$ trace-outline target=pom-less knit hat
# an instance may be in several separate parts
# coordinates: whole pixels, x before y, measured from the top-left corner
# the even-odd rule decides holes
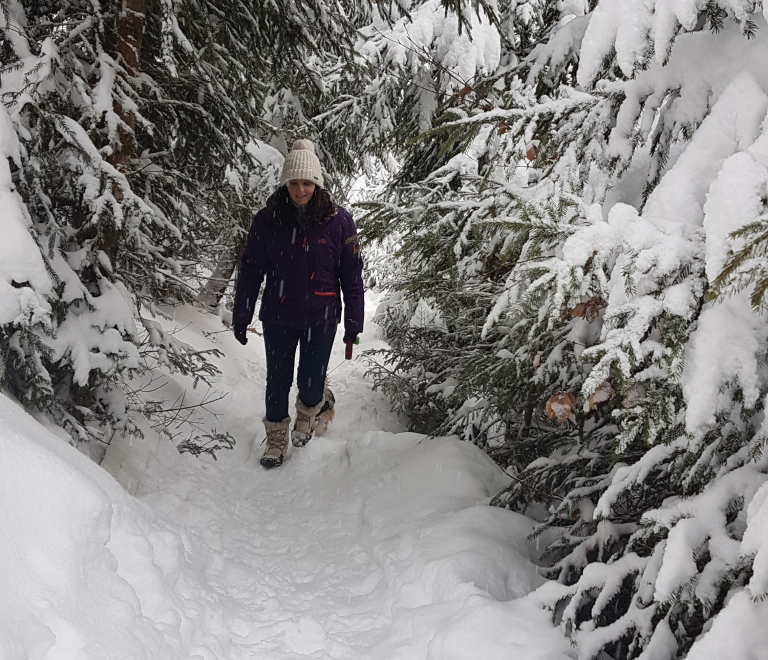
[[[324,181],[319,160],[316,155],[314,145],[311,141],[303,139],[294,141],[291,150],[285,158],[280,178],[280,185],[284,185],[291,180],[305,180],[312,181],[322,188]]]

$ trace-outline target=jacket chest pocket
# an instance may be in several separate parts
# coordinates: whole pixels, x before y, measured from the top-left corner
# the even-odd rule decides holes
[[[312,271],[310,277],[312,281],[312,289],[319,295],[335,296],[339,254],[338,248],[327,234],[323,233],[312,238]]]

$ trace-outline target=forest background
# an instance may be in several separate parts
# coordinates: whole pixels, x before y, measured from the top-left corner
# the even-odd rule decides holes
[[[378,319],[391,348],[371,358],[371,376],[417,432],[458,435],[488,451],[514,480],[493,502],[538,519],[547,576],[569,585],[568,595],[550,603],[553,617],[573,639],[580,658],[680,658],[701,635],[753,617],[768,591],[766,439],[768,239],[768,7],[751,0],[381,0],[367,4],[350,0],[93,0],[0,0],[3,41],[0,47],[0,386],[29,409],[65,430],[70,442],[99,462],[115,434],[141,434],[140,417],[159,427],[186,414],[185,400],[165,401],[135,387],[139,375],[185,374],[204,385],[215,371],[207,355],[173,338],[157,320],[173,305],[197,302],[225,315],[231,283],[252,213],[276,187],[282,158],[295,137],[314,139],[332,190],[341,203],[355,180],[362,190],[356,216],[366,250],[368,284],[392,292]],[[186,434],[169,438],[182,450],[212,453],[231,444],[232,437],[187,418]]]

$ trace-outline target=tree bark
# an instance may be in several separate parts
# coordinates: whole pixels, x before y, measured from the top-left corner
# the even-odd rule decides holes
[[[145,16],[147,0],[122,0],[122,6],[116,17],[114,31],[106,46],[117,63],[130,76],[136,75],[140,69],[141,59],[141,48],[146,15]],[[115,97],[113,102],[115,112],[126,125],[118,127],[117,142],[113,146],[113,151],[107,161],[128,178],[130,172],[130,162],[133,155],[135,142],[133,132],[135,118],[133,110],[126,110]],[[120,232],[112,217],[105,219],[100,229],[99,247],[107,256],[114,272],[117,264]],[[113,193],[119,204],[123,198],[123,192],[117,184],[113,184]]]
[[[239,223],[242,230],[238,235],[238,241],[230,253],[224,256],[215,267],[212,274],[203,287],[197,299],[199,303],[212,308],[218,307],[230,281],[239,263],[247,243],[249,225],[251,218],[250,208],[242,208],[239,214]]]
[[[523,423],[519,428],[518,441],[522,440],[527,437],[532,423],[533,413],[534,412],[535,400],[529,400],[526,404]]]
[[[105,42],[105,50],[123,71],[118,71],[116,81],[124,77],[132,78],[138,74],[141,61],[141,46],[145,22],[146,0],[117,0],[120,4],[112,29],[107,32]],[[121,104],[113,91],[113,109],[125,126],[118,126],[116,139],[112,146],[113,150],[107,161],[130,181],[130,164],[135,148],[134,131],[135,118],[133,110],[126,110]],[[110,276],[114,276],[117,272],[121,228],[116,223],[114,214],[103,212],[98,225],[97,246],[107,257],[111,270]],[[103,373],[92,369],[88,383],[82,387],[73,386],[73,399],[76,404],[89,408],[96,404],[96,390],[103,378]],[[123,191],[117,182],[112,182],[112,194],[119,205],[124,198]],[[100,465],[106,453],[106,445],[92,454],[92,458]],[[94,268],[100,267],[94,263]]]

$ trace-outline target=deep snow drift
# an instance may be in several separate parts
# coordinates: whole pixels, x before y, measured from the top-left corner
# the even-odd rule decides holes
[[[402,430],[383,399],[363,380],[364,363],[343,361],[341,341],[331,359],[333,387],[338,401],[336,420],[327,435],[292,453],[282,468],[266,472],[258,464],[263,408],[263,346],[256,335],[244,349],[225,333],[217,319],[186,308],[176,312],[180,338],[203,348],[214,343],[225,352],[217,385],[230,395],[218,404],[219,425],[237,437],[238,447],[217,462],[181,455],[149,431],[146,441],[120,442],[108,453],[105,465],[134,496],[127,494],[118,482],[0,394],[0,660],[177,659],[215,660],[317,658],[469,660],[565,658],[573,654],[534,590],[543,583],[530,560],[532,549],[525,540],[532,523],[522,516],[485,505],[508,479],[478,448],[452,439],[427,440]],[[376,346],[375,329],[363,335],[363,346]]]

